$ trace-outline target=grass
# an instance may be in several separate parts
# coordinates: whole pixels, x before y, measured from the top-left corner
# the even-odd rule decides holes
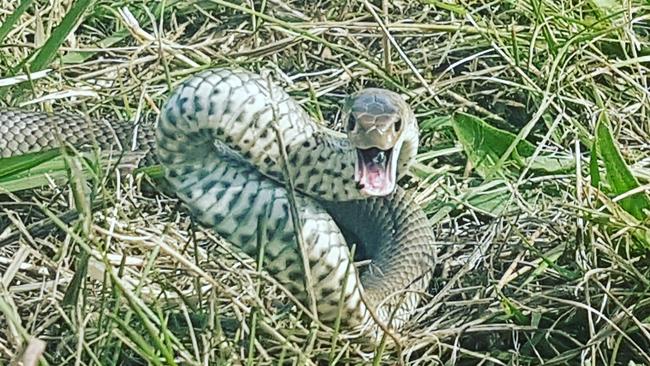
[[[375,361],[388,364],[483,364],[506,365],[558,364],[625,365],[650,363],[650,309],[648,196],[650,176],[650,99],[647,77],[650,64],[650,6],[641,1],[497,2],[379,1],[129,1],[61,2],[0,0],[0,104],[33,109],[83,111],[89,115],[146,123],[154,120],[171,87],[188,75],[212,66],[237,66],[269,72],[314,115],[335,122],[343,96],[362,87],[379,86],[403,92],[417,112],[422,132],[421,155],[406,183],[430,217],[442,251],[429,296],[401,334],[401,348],[385,350]],[[156,192],[145,176],[123,176],[73,156],[58,157],[73,167],[69,172],[10,180],[16,170],[0,167],[2,187],[31,187],[0,197],[0,358],[5,364],[36,353],[44,364],[312,364],[332,362],[353,365],[372,362],[373,357],[340,335],[319,337],[314,345],[304,343],[311,331],[286,295],[267,275],[208,230],[194,225],[175,199]],[[41,354],[38,340],[47,342]]]

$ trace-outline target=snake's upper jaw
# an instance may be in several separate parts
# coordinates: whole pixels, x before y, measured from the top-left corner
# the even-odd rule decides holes
[[[355,180],[358,184],[361,192],[370,196],[384,196],[393,192],[395,188],[398,154],[394,153],[395,148],[384,150],[377,148],[360,149],[356,148],[357,156],[355,167]]]

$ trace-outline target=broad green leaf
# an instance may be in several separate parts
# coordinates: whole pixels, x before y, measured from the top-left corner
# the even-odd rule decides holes
[[[516,135],[496,128],[476,117],[467,114],[459,113],[454,116],[451,122],[457,136],[470,160],[479,174],[483,177],[489,176],[492,172],[496,163],[516,140]],[[527,141],[523,140],[518,142],[517,147],[506,161],[505,168],[513,167],[518,169],[528,166],[531,170],[546,173],[555,173],[569,171],[575,169],[575,160],[573,156],[564,154],[540,154],[531,160],[535,150],[535,146]],[[501,171],[502,175],[508,175],[509,171]]]
[[[596,129],[596,147],[603,161],[606,173],[606,178],[613,194],[620,195],[639,187],[638,182],[628,167],[616,145],[609,128],[609,119],[604,112],[600,114]],[[646,217],[644,210],[650,210],[650,199],[644,192],[640,192],[620,200],[620,204],[623,209],[639,220],[644,220]]]
[[[531,161],[532,158],[527,157],[522,159],[523,165],[527,166],[530,165],[530,169],[550,174],[553,174],[571,171],[575,170],[575,160],[573,156],[566,154],[541,155],[541,154]]]
[[[508,208],[513,208],[513,206],[507,204],[512,200],[511,193],[506,191],[501,192],[492,192],[474,195],[468,198],[467,202],[474,208],[496,217],[504,215],[508,212]]]
[[[488,124],[479,118],[463,113],[457,113],[452,120],[452,126],[469,159],[478,173],[484,178],[491,174],[495,164],[508,149],[511,144],[515,141],[516,136],[509,132],[498,129]],[[506,160],[506,168],[513,165],[517,167],[522,166],[519,157],[529,157],[533,155],[535,148],[532,144],[526,141],[520,141],[514,151],[511,157]],[[508,174],[507,170],[499,173]]]
[[[514,209],[517,209],[516,205],[512,205],[508,204],[512,201],[512,193],[503,180],[495,180],[488,182],[486,182],[477,187],[470,188],[465,194],[462,200],[475,209],[482,211],[483,213],[495,216],[500,216],[505,214]]]

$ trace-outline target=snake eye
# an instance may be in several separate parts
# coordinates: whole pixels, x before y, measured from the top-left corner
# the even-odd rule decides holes
[[[353,131],[355,127],[356,123],[356,119],[355,118],[351,113],[348,117],[347,128],[346,130],[349,131]]]
[[[402,121],[403,120],[399,119],[395,122],[394,127],[395,132],[399,132],[401,129],[402,125]]]

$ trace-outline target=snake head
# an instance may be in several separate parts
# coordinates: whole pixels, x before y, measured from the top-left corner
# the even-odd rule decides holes
[[[344,108],[344,116],[345,130],[352,145],[356,150],[355,180],[361,188],[361,192],[371,196],[384,196],[393,192],[396,185],[397,177],[406,172],[398,172],[398,167],[404,167],[409,164],[403,160],[411,160],[410,156],[402,156],[402,148],[406,136],[415,136],[417,146],[417,127],[413,113],[410,107],[399,94],[384,89],[368,88],[351,95]]]

